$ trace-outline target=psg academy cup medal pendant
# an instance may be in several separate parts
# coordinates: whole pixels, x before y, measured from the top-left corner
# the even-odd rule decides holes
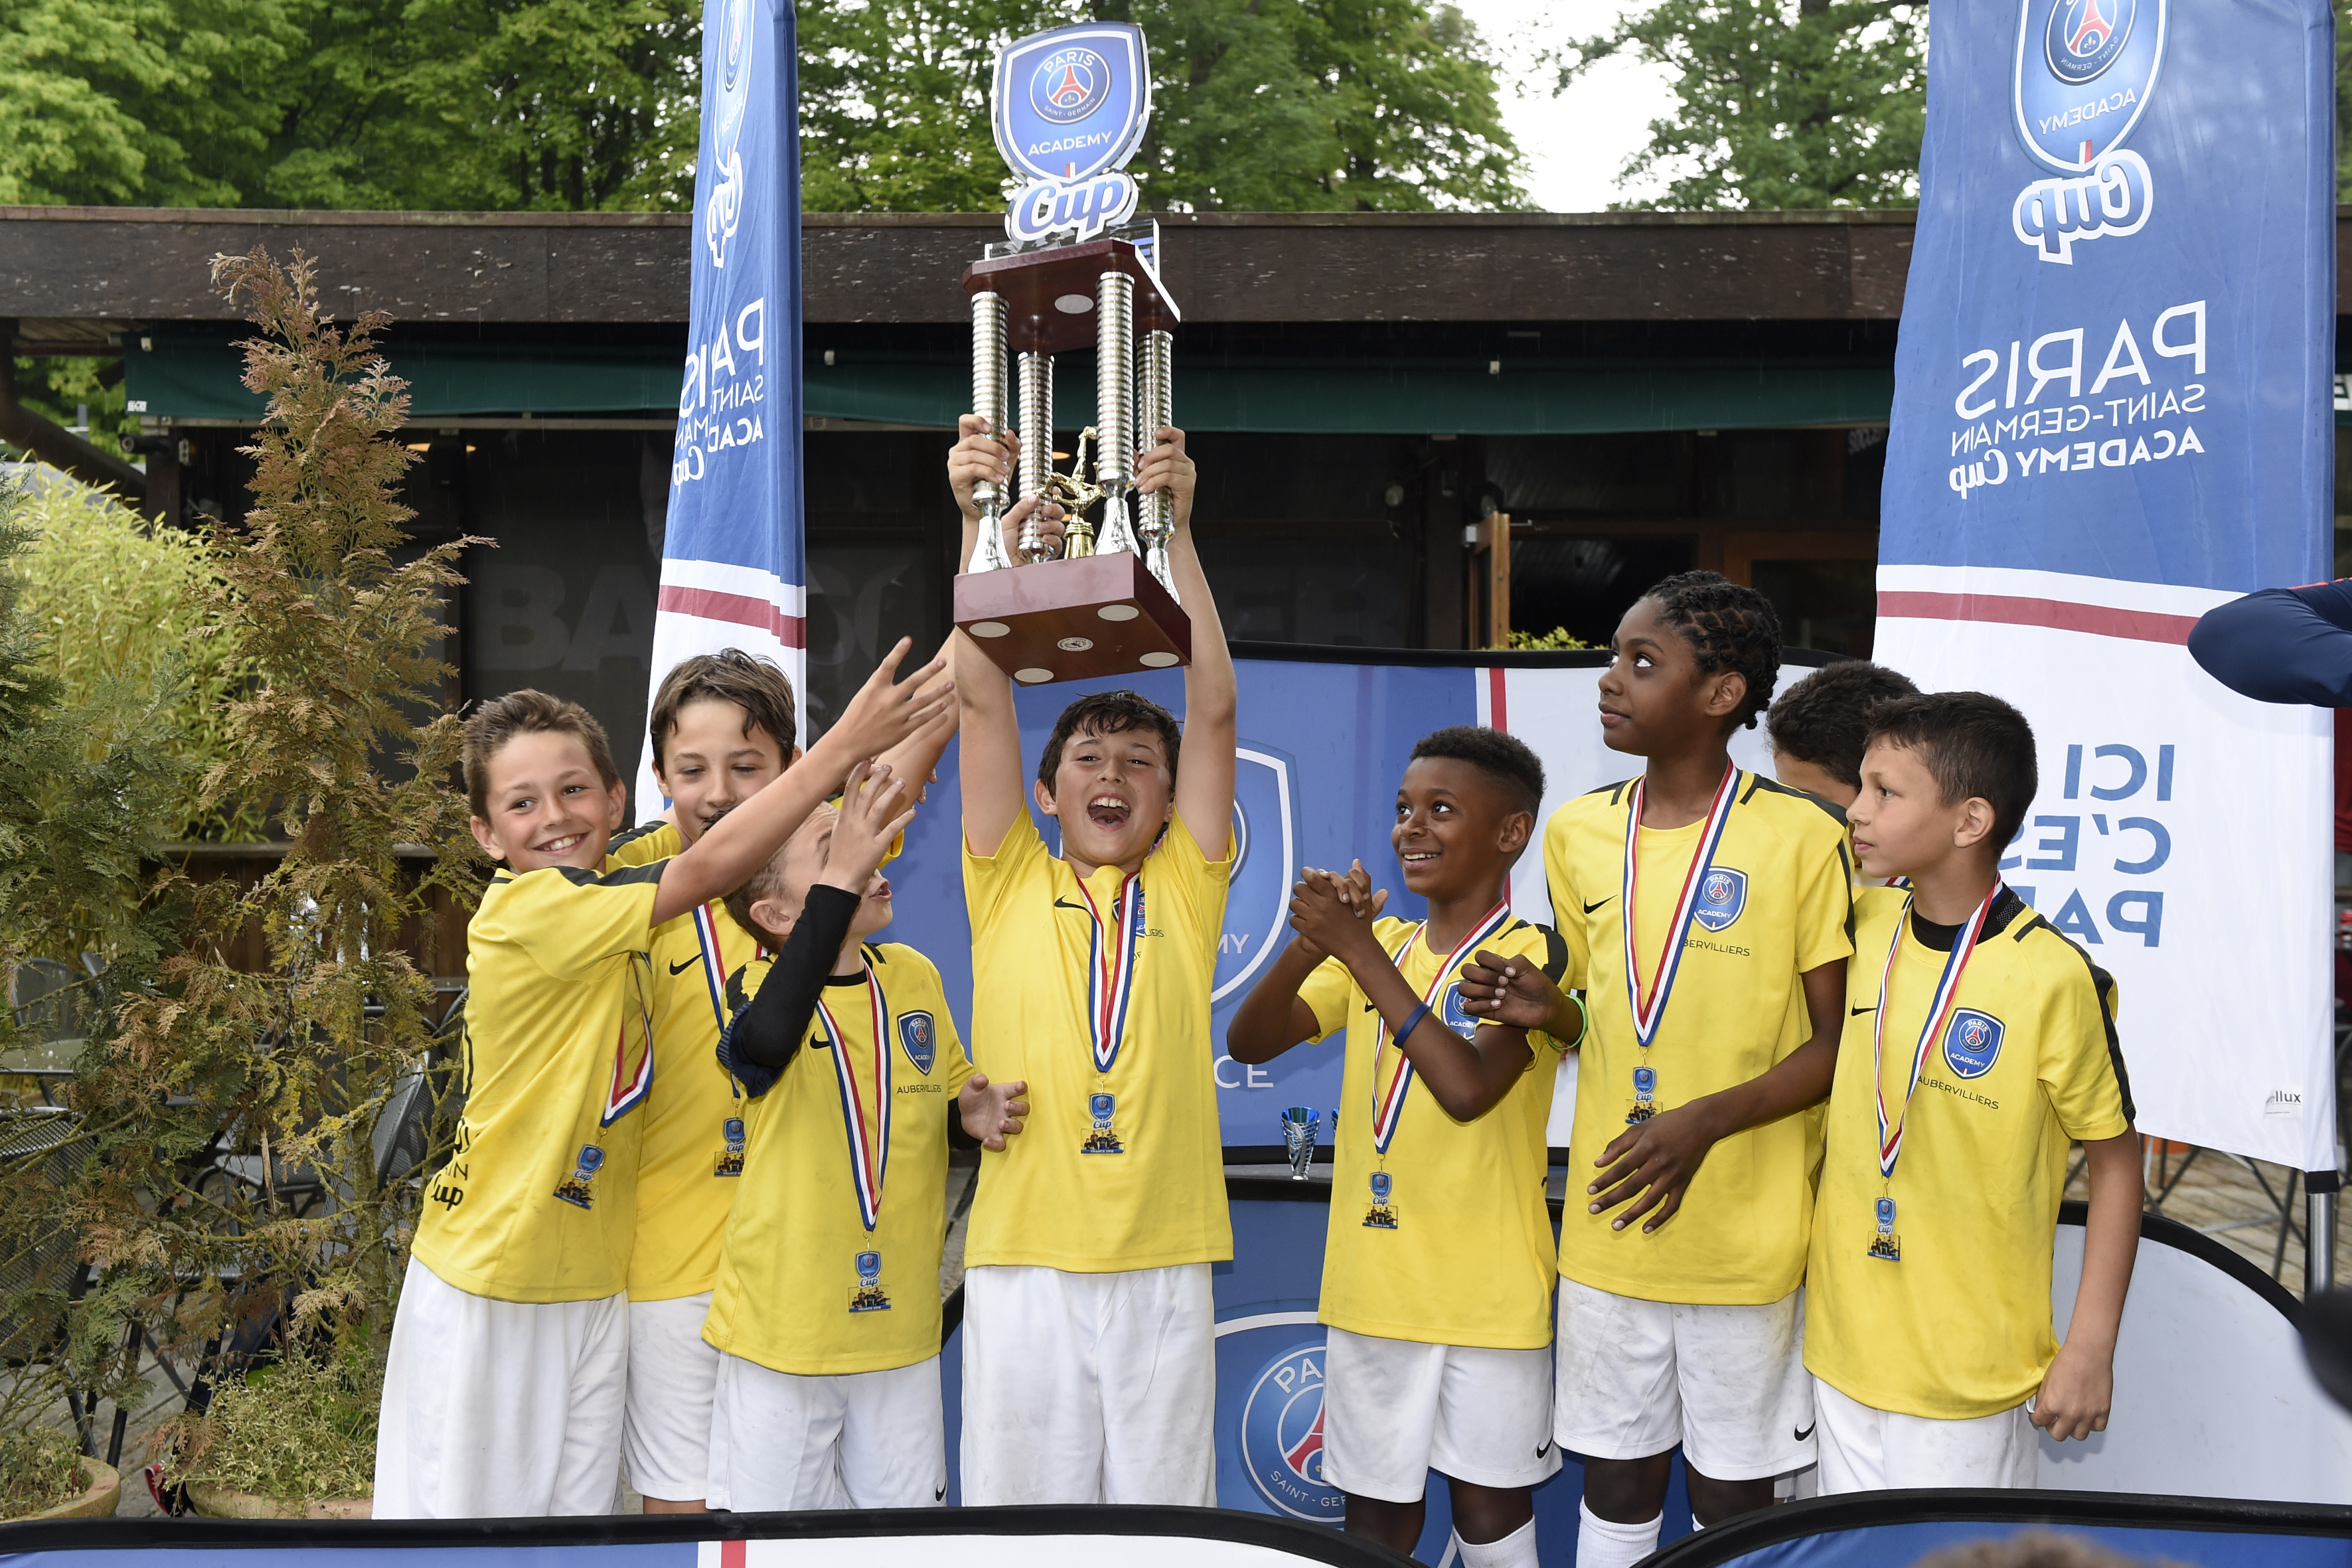
[[[1633,1104],[1625,1120],[1629,1125],[1644,1122],[1657,1114],[1655,1100],[1655,1070],[1646,1066],[1633,1069]]]
[[[1874,1259],[1899,1263],[1901,1256],[1899,1237],[1895,1232],[1896,1204],[1890,1196],[1883,1196],[1875,1201],[1876,1229],[1867,1249],[1867,1256]]]
[[[851,1292],[849,1309],[852,1313],[892,1310],[891,1299],[879,1282],[881,1262],[879,1251],[868,1249],[856,1252],[854,1262],[857,1281]]]
[[[992,244],[962,277],[971,304],[973,410],[992,435],[1018,429],[1017,494],[984,482],[972,497],[982,513],[977,548],[954,586],[954,621],[1008,674],[1024,685],[1122,674],[1189,663],[1192,628],[1172,584],[1167,552],[1175,526],[1169,493],[1134,494],[1138,448],[1172,421],[1172,332],[1181,316],[1159,279],[1157,221],[1132,222],[1139,190],[1123,169],[1140,142],[1150,112],[1148,61],[1142,31],[1129,24],[1087,23],[1031,35],[999,52],[992,82],[992,118],[999,152],[1026,184],[1008,207],[1006,243]],[[1096,420],[1079,434],[1073,469],[1055,471],[1053,377],[1055,353],[1091,348],[1096,354]],[[1060,506],[1066,529],[1058,550],[1031,514],[1009,555],[998,523],[1015,500],[1034,497]],[[1017,391],[1008,374],[1008,353],[1018,368]]]
[[[1393,1230],[1399,1227],[1393,1198],[1393,1184],[1391,1175],[1383,1170],[1376,1170],[1370,1176],[1370,1203],[1362,1224],[1365,1227]]]
[[[604,1162],[604,1151],[596,1145],[586,1145],[582,1148],[572,1173],[560,1184],[552,1194],[558,1199],[584,1209],[593,1209],[593,1183]]]
[[[1087,1101],[1092,1126],[1080,1148],[1083,1154],[1120,1154],[1126,1152],[1113,1124],[1116,1099],[1112,1093],[1097,1091],[1089,1095]]]

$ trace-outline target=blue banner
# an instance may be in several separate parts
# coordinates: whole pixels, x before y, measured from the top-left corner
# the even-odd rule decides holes
[[[2335,276],[2333,21],[2324,0],[1972,0],[1933,10],[1919,219],[1901,328],[1883,510],[1875,657],[1927,688],[1990,689],[2022,708],[2038,733],[2042,791],[2001,869],[2034,907],[2118,978],[2140,1131],[2317,1171],[2336,1163],[2328,970],[2328,735],[2325,715],[2253,704],[2199,671],[2184,646],[2199,615],[2239,593],[2323,576],[2332,538]],[[2244,955],[2175,1006],[2180,952]]]
[[[681,381],[650,674],[653,690],[683,658],[731,647],[775,658],[804,692],[805,567],[803,534],[800,216],[794,13],[787,0],[705,0],[701,134],[696,171],[689,342]],[[644,820],[661,809],[649,752],[638,777],[637,816]]]

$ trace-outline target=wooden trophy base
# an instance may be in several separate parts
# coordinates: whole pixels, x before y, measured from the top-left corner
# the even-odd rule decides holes
[[[1018,683],[1028,685],[1121,675],[1188,664],[1192,654],[1190,618],[1134,552],[1120,552],[958,575],[954,584],[954,622]]]

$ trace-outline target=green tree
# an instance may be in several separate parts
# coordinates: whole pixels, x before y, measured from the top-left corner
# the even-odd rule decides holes
[[[1517,150],[1501,122],[1493,68],[1473,27],[1454,6],[1414,0],[1102,0],[1092,6],[1066,0],[806,0],[800,13],[803,204],[812,210],[984,210],[1001,204],[1013,183],[992,144],[987,104],[992,54],[1002,44],[1028,32],[1094,16],[1140,25],[1153,54],[1154,123],[1132,164],[1149,205],[1164,210],[1417,210],[1524,205]]]
[[[1924,0],[1658,0],[1602,35],[1571,43],[1560,51],[1559,90],[1602,59],[1622,55],[1674,70],[1677,112],[1650,123],[1650,142],[1628,161],[1620,178],[1664,175],[1667,186],[1658,198],[1618,205],[1677,209],[1862,207],[1915,205],[1924,120],[1927,9]]]

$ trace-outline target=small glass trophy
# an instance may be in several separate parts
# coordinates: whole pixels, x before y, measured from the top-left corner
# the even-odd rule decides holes
[[[1308,1180],[1319,1127],[1319,1120],[1313,1108],[1291,1107],[1280,1113],[1285,1143],[1293,1180]]]

